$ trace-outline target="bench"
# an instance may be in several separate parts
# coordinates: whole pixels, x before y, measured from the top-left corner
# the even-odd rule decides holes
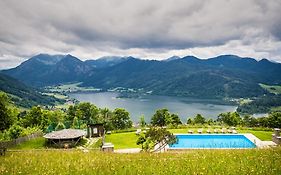
[[[2,156],[3,155],[4,157],[6,150],[7,152],[7,148],[3,147],[1,147],[0,150],[0,155]]]

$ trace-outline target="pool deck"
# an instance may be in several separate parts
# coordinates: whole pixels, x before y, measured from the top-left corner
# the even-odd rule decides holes
[[[252,134],[248,133],[244,134],[241,135],[243,135],[247,138],[257,146],[257,148],[268,148],[272,146],[276,146],[277,144],[272,141],[262,141],[258,138]]]
[[[253,143],[256,145],[256,148],[269,148],[273,146],[277,146],[275,145],[277,144],[271,141],[262,141],[258,138],[252,134],[250,133],[232,134],[196,134],[178,133],[174,135],[243,135]],[[168,144],[164,149],[159,152],[172,151],[176,151],[192,149],[254,149],[252,148],[178,148],[170,148]]]

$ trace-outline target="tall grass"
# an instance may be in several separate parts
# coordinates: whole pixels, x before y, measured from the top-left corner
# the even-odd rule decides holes
[[[281,163],[280,159],[281,155],[281,147],[273,149],[225,150],[194,150],[178,153],[171,153],[151,154],[147,153],[131,154],[119,154],[96,152],[90,152],[86,153],[79,151],[68,150],[48,151],[36,151],[14,152],[8,152],[6,156],[0,156],[0,174],[75,174],[100,174],[98,175],[107,174],[236,174],[242,175],[245,174],[259,174],[263,175],[270,174],[281,174]]]

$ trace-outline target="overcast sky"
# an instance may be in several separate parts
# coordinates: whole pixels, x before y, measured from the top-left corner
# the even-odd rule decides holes
[[[14,67],[26,59],[39,53],[60,54],[71,54],[82,59],[94,59],[106,55],[130,56],[152,59],[161,59],[176,55],[180,56],[193,55],[202,58],[206,58],[224,54],[235,54],[246,57],[253,57],[258,59],[265,58],[275,61],[281,62],[281,0],[208,0],[204,1],[194,0],[87,0],[0,0],[0,68]]]

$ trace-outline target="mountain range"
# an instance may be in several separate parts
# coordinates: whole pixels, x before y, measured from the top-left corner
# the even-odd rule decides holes
[[[22,81],[29,85],[40,87],[50,85],[72,82],[83,82],[81,86],[91,86],[106,90],[112,88],[119,87],[139,89],[143,91],[150,91],[154,94],[161,95],[186,96],[204,98],[223,98],[228,97],[235,98],[260,96],[269,92],[260,87],[259,83],[272,85],[281,84],[281,64],[271,62],[266,59],[258,60],[251,58],[244,58],[234,55],[223,55],[207,59],[202,59],[192,56],[181,57],[174,56],[168,59],[162,61],[138,59],[133,57],[104,57],[100,59],[83,61],[71,55],[56,55],[40,54],[31,58],[14,68],[2,71],[4,73]]]

